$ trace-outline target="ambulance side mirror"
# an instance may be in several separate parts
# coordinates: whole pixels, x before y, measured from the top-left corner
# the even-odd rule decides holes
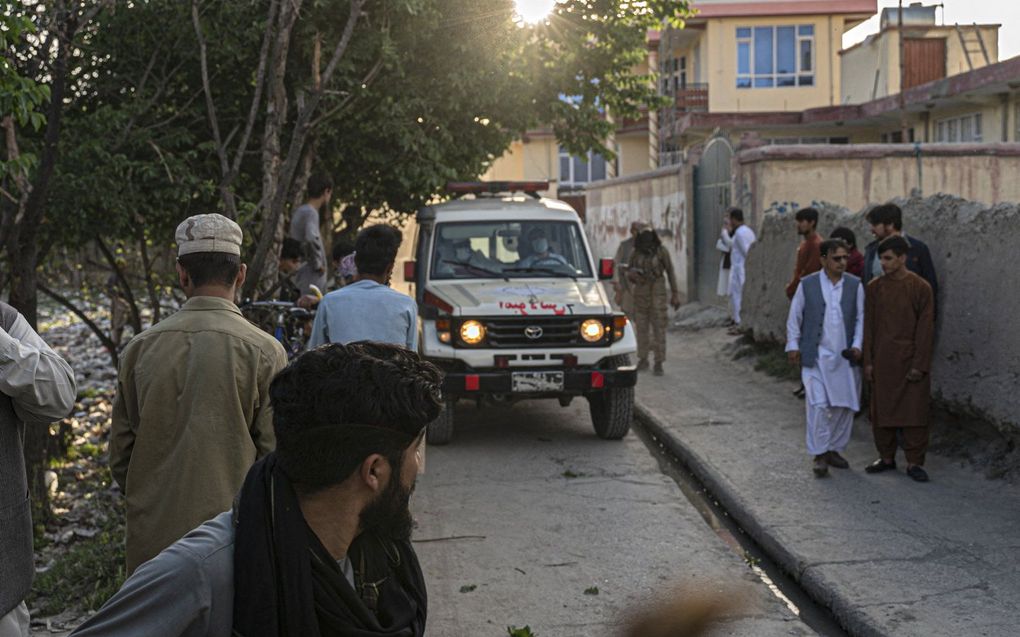
[[[599,274],[598,276],[599,280],[609,280],[613,278],[615,273],[615,263],[613,258],[603,258],[599,260]]]

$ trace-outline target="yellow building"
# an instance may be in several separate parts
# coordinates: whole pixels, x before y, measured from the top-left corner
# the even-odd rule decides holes
[[[649,33],[648,67],[658,69],[658,90],[672,105],[636,122],[620,122],[608,145],[617,152],[615,162],[597,156],[573,157],[561,151],[551,130],[530,131],[492,164],[484,179],[544,179],[552,183],[548,194],[570,199],[592,181],[633,175],[682,162],[689,151],[720,135],[731,144],[814,144],[1020,141],[1020,104],[1017,97],[1017,60],[998,63],[998,25],[937,25],[935,7],[916,3],[904,8],[902,30],[904,59],[901,78],[899,17],[895,8],[882,10],[879,33],[852,47],[841,51],[842,35],[876,13],[877,0],[694,0],[697,15],[682,28]]]
[[[660,75],[660,92],[676,103],[677,108],[660,111],[635,122],[620,122],[613,139],[607,142],[617,155],[611,163],[596,155],[573,157],[559,149],[551,130],[530,131],[490,166],[483,179],[549,179],[551,195],[566,196],[593,181],[642,173],[675,162],[676,157],[663,157],[662,152],[682,150],[687,140],[671,140],[679,112],[726,112],[799,111],[810,107],[839,104],[840,90],[838,53],[843,33],[875,13],[877,0],[815,0],[800,2],[765,0],[750,2],[696,0],[697,16],[688,21],[685,29],[650,33],[648,65],[634,70],[641,74],[654,67]]]
[[[1012,141],[1015,133],[1013,89],[1007,85],[966,94],[952,82],[932,88],[931,83],[959,77],[975,77],[957,84],[997,85],[996,78],[978,71],[998,65],[998,25],[939,26],[934,7],[914,3],[904,9],[902,28],[902,66],[898,9],[882,10],[879,33],[848,49],[837,50],[840,37],[874,11],[875,2],[770,2],[735,3],[701,0],[699,18],[686,29],[663,34],[663,48],[678,60],[681,70],[689,62],[688,78],[694,77],[693,84],[663,82],[662,93],[674,92],[676,107],[660,113],[660,164],[678,163],[689,149],[721,134],[734,146],[749,135],[766,144],[788,144]],[[780,8],[794,15],[759,15]],[[707,64],[704,60],[706,48],[715,54]],[[718,46],[710,44],[713,34],[723,42]],[[825,9],[829,5],[830,14],[814,13]],[[803,72],[814,69],[813,77]]]
[[[724,123],[735,123],[734,137],[739,136],[745,123],[756,127],[761,113],[788,113],[841,104],[842,73],[839,54],[844,33],[873,16],[877,7],[876,0],[790,1],[766,0],[739,2],[716,0],[697,0],[693,5],[699,12],[682,30],[668,29],[661,37],[660,61],[663,72],[661,91],[676,105],[660,112],[660,165],[679,163],[687,149],[716,133],[716,118],[704,117],[700,114],[727,114]],[[839,131],[821,132],[820,137],[809,141],[841,141]],[[780,131],[755,131],[767,137],[784,136]]]
[[[684,106],[716,112],[798,111],[813,107],[838,104],[840,93],[839,51],[844,33],[872,16],[876,9],[876,0],[844,0],[797,2],[766,0],[739,2],[720,0],[696,0],[694,6],[698,13],[682,30],[670,29],[663,33],[659,56],[664,72],[663,94],[676,96]]]
[[[840,52],[840,63],[843,80],[840,104],[857,104],[896,94],[904,90],[932,81],[982,68],[998,61],[998,25],[938,25],[936,19],[936,7],[916,3],[905,8],[902,23],[903,76],[901,80],[900,50],[900,22],[895,8],[883,10],[880,25],[880,31],[857,44]]]

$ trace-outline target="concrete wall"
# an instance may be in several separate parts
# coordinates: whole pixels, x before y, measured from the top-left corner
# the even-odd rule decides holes
[[[693,229],[688,209],[688,197],[689,171],[683,166],[672,166],[647,173],[589,184],[586,193],[586,233],[596,259],[614,256],[620,242],[629,236],[629,226],[633,221],[640,220],[649,223],[658,230],[673,260],[680,290],[689,297],[689,290],[692,254],[690,233]]]
[[[853,47],[840,52],[841,80],[841,104],[863,103],[887,94],[889,66],[888,68],[887,49],[882,38],[870,37]]]
[[[1020,173],[1020,143],[993,144],[921,144],[919,158],[913,145],[884,145],[876,144],[816,146],[770,146],[741,151],[735,157],[735,199],[755,221],[768,212],[807,206],[815,202],[836,202],[856,211],[870,203],[908,195],[918,186],[923,194],[949,193],[989,204],[1020,201],[1020,180],[1014,177]]]
[[[923,199],[895,200],[904,210],[906,232],[924,240],[930,248],[940,283],[936,346],[932,372],[933,394],[951,403],[973,409],[998,425],[1003,432],[1020,433],[1020,392],[1016,392],[1020,375],[1020,337],[1015,328],[1015,318],[1020,312],[1020,298],[1015,294],[1020,280],[1011,264],[1020,242],[1020,207],[1015,203],[1003,203],[993,206],[940,195]],[[755,337],[785,342],[785,319],[789,306],[783,290],[791,275],[797,243],[792,214],[769,211],[760,223],[759,238],[749,257],[742,318],[745,325],[754,330]],[[837,224],[852,227],[862,246],[872,239],[864,220],[863,210],[852,213],[835,206],[823,205],[819,229],[826,236]]]

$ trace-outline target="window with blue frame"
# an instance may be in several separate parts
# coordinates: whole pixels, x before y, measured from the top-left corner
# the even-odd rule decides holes
[[[737,88],[763,88],[809,86],[814,86],[814,25],[785,25],[781,26],[737,27],[736,31],[737,49]]]

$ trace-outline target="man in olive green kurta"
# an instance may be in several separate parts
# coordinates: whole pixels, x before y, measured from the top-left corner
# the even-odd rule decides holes
[[[233,222],[219,215],[201,215],[187,219],[177,229],[179,275],[188,299],[180,311],[133,338],[122,354],[111,429],[110,460],[113,476],[126,496],[127,524],[127,568],[129,573],[197,526],[229,508],[252,463],[275,448],[268,394],[269,382],[286,363],[286,355],[280,343],[248,322],[233,302],[235,291],[244,282],[245,266],[240,263],[241,229]]]

